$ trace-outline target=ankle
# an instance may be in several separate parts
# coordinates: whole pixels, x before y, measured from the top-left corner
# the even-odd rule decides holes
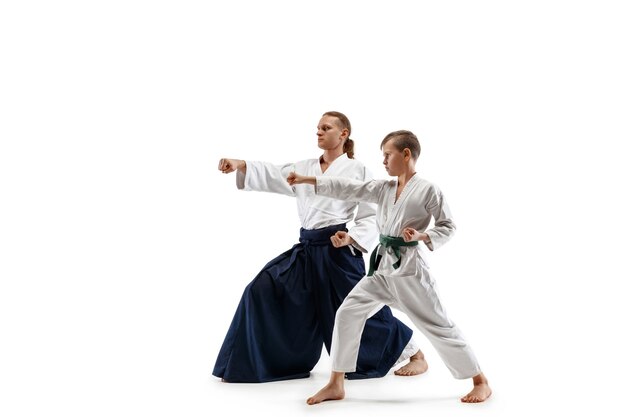
[[[479,374],[473,377],[473,382],[474,386],[483,385],[488,385],[488,381],[484,374],[482,373]]]
[[[412,356],[410,357],[410,361],[416,361],[425,359],[425,357],[421,350],[420,350]]]

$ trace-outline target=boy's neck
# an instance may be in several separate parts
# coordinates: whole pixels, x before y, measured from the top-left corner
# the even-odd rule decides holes
[[[403,186],[416,174],[416,170],[413,168],[408,168],[402,173],[397,177],[398,183],[399,186]]]

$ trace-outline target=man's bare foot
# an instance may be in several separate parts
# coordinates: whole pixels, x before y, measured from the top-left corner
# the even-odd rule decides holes
[[[415,355],[411,356],[409,363],[408,363],[394,372],[395,375],[404,376],[411,376],[418,375],[424,373],[428,369],[428,365],[423,354],[420,349]]]
[[[339,387],[333,384],[328,384],[313,396],[307,399],[307,404],[312,405],[320,403],[324,401],[331,400],[340,400],[344,399],[345,395],[345,390],[341,387]]]
[[[467,403],[477,403],[482,402],[489,398],[492,392],[488,384],[487,380],[482,373],[477,376],[473,378],[474,383],[474,387],[468,394],[461,398],[461,401]]]

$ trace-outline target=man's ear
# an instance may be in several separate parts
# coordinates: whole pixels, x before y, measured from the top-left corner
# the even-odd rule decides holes
[[[412,155],[411,156],[411,152],[410,149],[406,148],[404,149],[403,150],[403,156],[406,160],[407,157],[410,159]]]

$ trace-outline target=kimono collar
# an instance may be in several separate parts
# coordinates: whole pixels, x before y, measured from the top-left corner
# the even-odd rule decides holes
[[[329,164],[329,167],[337,161],[340,160],[348,158],[346,153],[343,153]],[[324,162],[324,155],[321,155],[319,158],[319,162],[320,164]]]
[[[328,165],[326,171],[322,171],[321,168],[322,163],[324,160],[323,155],[319,157],[319,161],[318,166],[319,169],[322,174],[320,175],[324,175],[330,171],[332,171],[334,166],[343,164],[347,159],[348,158],[346,153],[344,153],[338,157]]]

